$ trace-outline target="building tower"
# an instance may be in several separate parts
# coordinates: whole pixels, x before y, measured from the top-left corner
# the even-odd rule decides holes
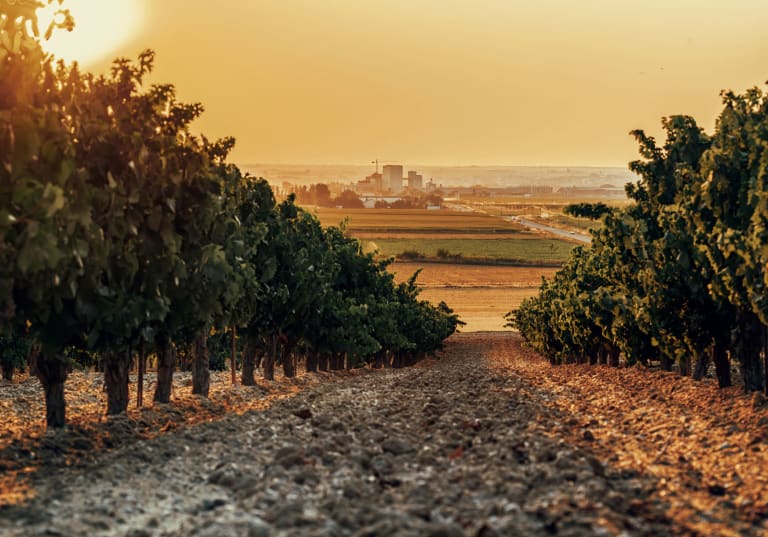
[[[408,183],[408,187],[411,189],[421,190],[423,187],[423,182],[422,175],[417,173],[416,171],[408,171],[408,177],[407,175]]]
[[[384,165],[382,169],[382,189],[389,190],[394,193],[400,193],[403,189],[403,165]]]

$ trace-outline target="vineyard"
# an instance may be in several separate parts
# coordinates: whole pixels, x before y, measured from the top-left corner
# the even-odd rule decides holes
[[[768,97],[756,88],[741,94],[723,92],[724,106],[712,135],[705,133],[690,116],[674,116],[663,120],[667,138],[662,147],[642,131],[634,131],[642,158],[630,166],[642,179],[627,186],[628,206],[614,209],[603,204],[579,204],[567,208],[571,214],[590,217],[600,221],[590,246],[577,248],[563,269],[543,283],[539,294],[508,314],[510,325],[519,329],[533,348],[555,363],[639,364],[656,365],[701,379],[712,369],[721,387],[732,385],[732,369],[737,367],[746,392],[768,390],[768,302],[765,295],[768,282],[768,143]]]
[[[40,49],[35,2],[4,3],[0,56],[0,335],[0,361],[5,379],[27,363],[44,388],[48,427],[65,425],[64,385],[71,367],[98,367],[104,373],[108,415],[122,413],[129,404],[129,375],[132,369],[138,374],[138,405],[143,403],[143,378],[150,359],[158,374],[153,400],[166,403],[170,400],[173,370],[180,363],[193,372],[192,393],[207,396],[210,382],[209,338],[222,346],[231,341],[231,374],[241,361],[242,384],[253,385],[254,369],[260,366],[266,379],[273,380],[275,365],[282,366],[285,377],[294,377],[299,360],[310,371],[360,367],[398,367],[411,364],[437,349],[461,322],[445,303],[435,306],[418,298],[417,274],[396,285],[384,262],[362,253],[360,244],[337,227],[322,227],[316,217],[295,205],[293,196],[278,204],[266,181],[243,175],[225,160],[235,141],[230,138],[214,141],[191,133],[190,125],[203,111],[202,105],[177,102],[173,85],[147,85],[155,55],[147,50],[135,61],[116,59],[108,76],[96,76],[54,61]],[[63,11],[52,25],[71,26],[73,21]]]
[[[458,334],[449,339],[439,360],[422,363],[413,368],[320,373],[259,383],[267,392],[255,399],[251,387],[229,387],[225,378],[215,374],[210,401],[185,394],[173,405],[155,405],[97,422],[82,419],[95,411],[93,403],[77,406],[74,425],[64,430],[20,439],[0,452],[0,463],[7,469],[0,479],[0,534],[16,537],[31,535],[242,535],[442,535],[699,536],[765,536],[767,507],[765,429],[768,410],[764,397],[740,395],[736,387],[720,391],[712,379],[700,383],[674,373],[654,374],[643,369],[571,364],[555,368],[524,345],[518,333]],[[98,376],[75,373],[76,402],[105,397],[87,384]],[[25,498],[10,505],[5,480],[19,462],[31,465],[15,481],[16,493]],[[175,378],[190,381],[188,372]]]
[[[155,55],[148,49],[134,60],[116,59],[108,74],[97,76],[45,53],[41,43],[53,32],[73,29],[74,22],[62,0],[0,0],[0,535],[333,536],[421,535],[437,537],[528,535],[597,536],[768,536],[768,293],[768,95],[758,89],[722,93],[724,107],[711,135],[687,115],[664,118],[664,144],[634,130],[641,158],[629,166],[641,179],[626,186],[628,203],[593,201],[561,207],[536,198],[502,199],[495,217],[478,197],[479,211],[304,209],[293,194],[278,199],[266,179],[250,176],[228,161],[235,139],[212,140],[192,129],[204,106],[179,101],[173,84],[151,84]],[[536,209],[539,218],[563,227],[564,241],[528,230],[507,216]],[[37,8],[60,9],[49,28],[38,28]],[[577,246],[568,238],[590,222],[591,245]]]

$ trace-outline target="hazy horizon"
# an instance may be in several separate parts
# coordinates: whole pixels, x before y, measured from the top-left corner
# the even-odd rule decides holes
[[[728,88],[738,92],[763,83],[768,75],[768,35],[764,30],[768,1],[736,0],[726,3],[713,0],[648,0],[642,4],[598,0],[577,4],[564,0],[481,0],[449,3],[426,0],[328,0],[324,2],[233,0],[217,6],[206,0],[64,0],[79,24],[73,33],[61,36],[74,41],[68,57],[82,57],[88,70],[106,73],[114,56],[133,58],[146,47],[156,50],[156,69],[150,81],[175,84],[180,101],[203,103],[207,111],[193,127],[211,138],[234,136],[238,142],[232,154],[232,161],[298,164],[309,162],[363,163],[376,159],[470,165],[623,167],[639,155],[630,131],[639,128],[660,139],[662,117],[678,114],[692,115],[709,133],[722,106],[719,91]],[[67,50],[64,44],[51,44],[54,52]]]
[[[548,186],[571,186],[594,187],[609,184],[617,188],[623,187],[626,183],[638,179],[628,168],[593,166],[526,166],[480,165],[460,166],[438,165],[424,165],[408,163],[394,163],[403,165],[403,173],[413,170],[421,174],[425,183],[431,179],[435,184],[451,187],[481,185],[489,187],[507,187],[537,185]],[[352,183],[360,180],[374,172],[375,164],[324,164],[236,163],[241,170],[255,176],[264,177],[269,181],[278,184],[285,182],[296,184],[309,184],[321,182],[332,183]]]
[[[418,166],[433,168],[443,167],[448,168],[563,168],[573,168],[588,169],[592,168],[625,170],[629,171],[628,166],[602,165],[598,164],[592,165],[588,164],[582,165],[554,164],[511,164],[489,163],[462,164],[442,163],[412,162],[406,163],[398,161],[387,161],[386,164],[402,164],[404,168]],[[260,161],[251,162],[239,161],[234,164],[246,166],[339,166],[374,167],[375,163],[347,162],[312,162],[308,161],[286,162],[278,162]],[[378,165],[380,171],[384,163]]]

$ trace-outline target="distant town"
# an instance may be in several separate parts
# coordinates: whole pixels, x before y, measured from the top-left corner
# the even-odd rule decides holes
[[[398,163],[381,164],[374,160],[371,167],[315,165],[240,165],[244,171],[267,179],[280,198],[294,192],[300,204],[352,208],[417,208],[435,210],[441,208],[445,200],[455,201],[463,198],[528,197],[543,197],[563,200],[588,198],[618,200],[625,198],[624,184],[637,179],[628,170],[617,168],[581,167],[429,167],[409,169]]]

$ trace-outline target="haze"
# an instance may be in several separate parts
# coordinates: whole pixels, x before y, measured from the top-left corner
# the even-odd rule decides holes
[[[217,4],[206,0],[143,1],[144,20],[137,34],[114,53],[134,57],[144,47],[158,52],[155,81],[175,83],[183,100],[204,102],[207,111],[197,127],[211,137],[233,135],[239,141],[232,160],[243,163],[314,163],[365,164],[374,159],[430,164],[580,165],[623,166],[638,155],[628,131],[638,127],[658,136],[661,116],[680,113],[691,114],[708,130],[721,107],[719,91],[725,88],[741,91],[768,79],[768,2],[754,0],[714,1],[691,0],[630,2],[613,0],[520,2],[511,0],[438,1],[416,0],[324,0],[320,2],[292,0],[231,0]],[[100,72],[109,66],[103,61],[87,67]]]

